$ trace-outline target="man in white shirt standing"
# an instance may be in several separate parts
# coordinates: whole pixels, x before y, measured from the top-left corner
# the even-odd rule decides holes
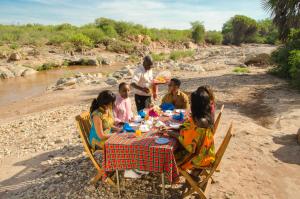
[[[151,104],[151,93],[153,94],[153,98],[156,99],[157,95],[156,92],[156,88],[154,84],[153,83],[153,71],[152,73],[153,62],[152,57],[148,55],[144,57],[142,65],[138,66],[134,73],[131,83],[131,85],[134,89],[136,106],[137,110],[138,111],[142,110],[147,107]]]

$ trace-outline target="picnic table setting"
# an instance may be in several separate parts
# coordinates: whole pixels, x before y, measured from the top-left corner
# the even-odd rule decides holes
[[[117,177],[117,183],[118,193],[120,194],[120,182],[119,170],[136,169],[149,172],[160,173],[162,178],[162,196],[164,199],[165,177],[171,183],[178,181],[179,176],[174,155],[174,152],[177,146],[176,139],[171,137],[168,133],[178,130],[184,119],[186,113],[185,110],[177,109],[174,110],[170,105],[165,105],[160,108],[156,107],[145,109],[139,112],[132,122],[124,124],[121,132],[117,133],[111,137],[105,142],[103,168],[105,172],[116,171]]]

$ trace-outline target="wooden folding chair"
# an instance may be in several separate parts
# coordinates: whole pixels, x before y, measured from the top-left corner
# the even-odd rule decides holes
[[[221,107],[220,111],[214,123],[213,130],[213,131],[214,136],[216,132],[221,118],[224,107],[224,103]]]
[[[215,162],[209,167],[193,167],[196,169],[201,169],[202,171],[200,174],[200,181],[198,182],[197,183],[187,171],[182,169],[178,165],[178,169],[181,175],[185,178],[187,183],[191,186],[189,188],[185,193],[184,189],[182,195],[183,198],[188,196],[195,192],[199,194],[200,198],[204,199],[208,198],[209,189],[212,181],[212,176],[217,169],[220,163],[229,143],[232,136],[232,122],[222,143],[219,148],[215,156]]]
[[[83,145],[85,150],[92,162],[97,171],[97,173],[90,181],[91,183],[95,185],[100,179],[104,174],[104,172],[100,165],[96,160],[94,155],[95,155],[96,151],[98,154],[98,152],[103,154],[103,150],[98,150],[94,151],[90,146],[88,139],[90,130],[91,128],[90,117],[89,112],[83,112],[83,113],[75,117],[76,121],[80,136],[82,140]],[[115,187],[116,186],[114,182],[110,179],[112,178],[107,177],[107,182],[111,185]]]

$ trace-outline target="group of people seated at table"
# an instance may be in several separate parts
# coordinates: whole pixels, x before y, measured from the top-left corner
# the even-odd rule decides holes
[[[193,165],[198,166],[208,166],[214,162],[215,158],[213,131],[215,104],[214,96],[212,90],[207,86],[200,86],[193,92],[189,96],[180,90],[181,82],[178,78],[172,78],[168,83],[168,93],[162,97],[161,104],[172,104],[175,109],[185,109],[185,117],[183,123],[178,130],[167,133],[176,139],[180,143],[175,152],[176,162],[184,169],[192,169]],[[89,136],[89,143],[94,150],[103,149],[106,140],[116,133],[121,132],[123,124],[133,121],[134,116],[129,95],[132,87],[134,90],[134,96],[137,112],[152,107],[152,98],[157,100],[157,83],[155,85],[152,71],[153,63],[151,56],[144,57],[142,65],[138,66],[130,83],[123,82],[119,84],[118,95],[109,90],[105,90],[100,93],[97,98],[93,100],[90,109],[91,124],[92,124]],[[136,177],[145,172],[140,171],[126,170],[125,177],[127,171],[127,177]],[[165,128],[161,131],[169,130]]]

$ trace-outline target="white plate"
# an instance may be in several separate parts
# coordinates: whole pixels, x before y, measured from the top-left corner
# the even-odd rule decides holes
[[[157,138],[155,141],[155,143],[160,144],[167,144],[170,140],[167,138]]]
[[[139,131],[140,129],[143,133],[148,132],[150,131],[150,127],[149,129],[148,125],[141,125],[139,129]]]
[[[170,127],[175,129],[179,129],[180,125],[181,124],[175,123],[170,123],[169,125]]]
[[[179,112],[185,113],[186,110],[184,109],[175,109],[176,114],[177,113],[181,113]]]

